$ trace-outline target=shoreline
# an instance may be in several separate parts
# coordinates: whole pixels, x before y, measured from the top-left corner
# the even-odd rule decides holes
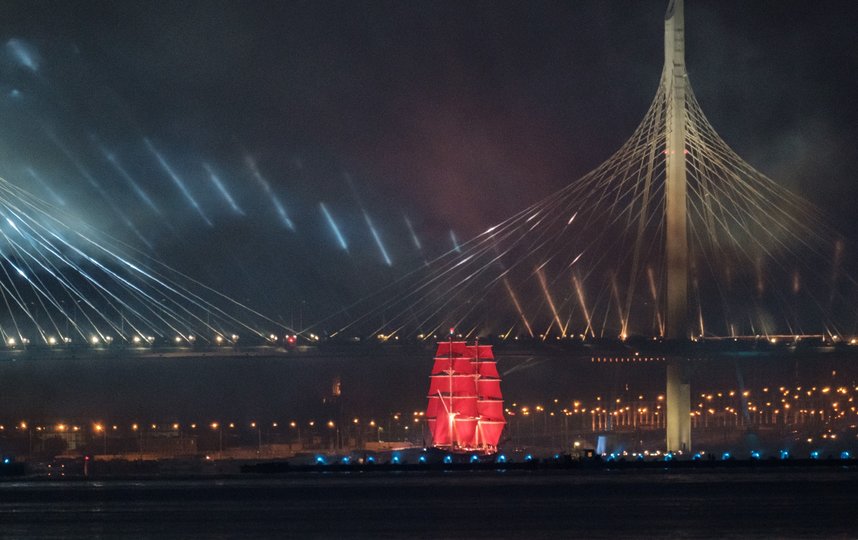
[[[757,472],[807,476],[835,474],[842,475],[858,474],[858,459],[826,458],[813,459],[790,458],[706,460],[677,459],[671,460],[609,460],[595,459],[575,460],[567,458],[498,463],[494,462],[466,463],[368,463],[297,464],[286,461],[237,461],[229,460],[211,463],[211,468],[192,470],[170,470],[169,463],[149,462],[143,468],[139,462],[126,462],[110,470],[86,469],[70,466],[61,473],[51,474],[32,470],[22,463],[16,463],[14,470],[7,465],[0,468],[0,485],[24,482],[42,483],[87,482],[206,481],[283,479],[287,478],[358,477],[414,478],[443,475],[458,477],[519,474],[543,477],[568,477],[572,476],[595,477],[603,473],[645,473],[649,476],[675,473],[682,475],[707,472],[707,476],[728,478],[732,475]]]

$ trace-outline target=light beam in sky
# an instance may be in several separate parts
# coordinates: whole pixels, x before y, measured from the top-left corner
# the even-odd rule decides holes
[[[98,146],[105,158],[123,178],[129,185],[138,197],[142,201],[157,214],[161,216],[161,210],[135,180],[130,175],[121,164],[115,155],[102,146]]]
[[[418,250],[422,250],[422,246],[413,228],[412,224],[407,216],[404,216],[405,223],[411,236],[413,242],[415,246]]]
[[[392,262],[390,258],[378,232],[374,226],[370,217],[368,213],[364,209],[363,214],[366,222],[376,243],[385,262],[388,266],[392,266]]]
[[[97,191],[107,204],[122,221],[141,241],[145,246],[151,250],[153,246],[140,232],[138,228],[134,225],[123,210],[119,208],[112,198],[106,192],[101,185],[83,165],[77,157],[63,144],[52,130],[46,128],[46,133],[50,140],[54,143],[76,168],[81,176]]]
[[[40,61],[39,55],[32,46],[24,41],[17,38],[10,38],[6,44],[6,48],[10,55],[14,60],[18,64],[34,73],[38,72]]]
[[[59,196],[35,170],[30,167],[26,167],[26,172],[47,192],[56,203],[61,206],[65,206],[66,204],[63,198]]]
[[[344,251],[348,252],[348,247],[346,241],[328,209],[324,202],[320,202],[320,208],[328,224],[335,236],[339,245]]]
[[[207,163],[203,163],[203,166],[208,174],[211,181],[224,199],[236,214],[244,216],[245,214],[243,210],[239,207],[221,180],[212,168]]]
[[[453,245],[453,249],[458,253],[461,253],[462,251],[456,236],[453,230],[451,228],[450,233],[450,237]]]
[[[164,171],[171,179],[181,192],[189,203],[196,211],[203,220],[210,228],[213,224],[204,212],[198,203],[194,198],[183,181],[172,168],[160,152],[154,146],[148,138],[144,138],[144,142],[149,150],[159,163]]]
[[[277,213],[283,224],[291,230],[295,232],[295,225],[289,217],[284,206],[277,196],[273,191],[269,182],[260,172],[254,159],[249,155],[245,155],[245,162],[253,175],[271,201]]]

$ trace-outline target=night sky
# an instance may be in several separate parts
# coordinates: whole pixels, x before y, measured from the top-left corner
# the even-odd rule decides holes
[[[461,242],[587,172],[615,151],[637,126],[657,89],[663,58],[663,15],[667,2],[614,1],[526,2],[142,2],[120,1],[57,2],[5,0],[0,9],[0,176],[166,263],[288,323],[298,316],[320,317],[452,247],[453,235]],[[750,164],[824,208],[834,225],[849,237],[858,238],[853,201],[858,200],[858,105],[858,4],[850,1],[686,1],[687,65],[696,96],[720,135]],[[338,238],[327,219],[341,229]]]

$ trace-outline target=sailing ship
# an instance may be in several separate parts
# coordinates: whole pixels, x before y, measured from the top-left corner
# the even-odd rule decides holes
[[[453,452],[479,452],[485,454],[495,454],[505,425],[503,401],[500,385],[500,379],[491,345],[468,345],[466,341],[450,341],[438,343],[431,374],[426,416],[434,447]]]

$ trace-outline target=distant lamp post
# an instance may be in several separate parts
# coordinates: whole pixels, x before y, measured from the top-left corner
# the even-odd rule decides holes
[[[291,421],[289,425],[290,427],[291,428],[296,430],[297,434],[297,444],[303,448],[303,444],[302,443],[300,425],[295,421]]]
[[[211,428],[218,431],[219,443],[219,450],[218,459],[222,459],[223,447],[223,432],[222,425],[216,421],[211,424]]]
[[[107,455],[108,451],[107,450],[107,435],[108,431],[102,424],[98,423],[93,426],[95,432],[102,435],[103,439],[103,455]]]
[[[143,459],[143,429],[135,422],[132,426],[132,431],[139,433],[138,441],[139,447],[139,458],[142,463]]]
[[[28,441],[28,461],[32,460],[32,430],[26,421],[20,421],[20,429],[27,431]]]
[[[262,444],[261,425],[254,421],[250,424],[252,428],[256,429],[257,433],[258,444],[257,455],[261,455],[262,448]]]
[[[339,449],[340,447],[340,433],[339,426],[332,420],[327,421],[327,427],[330,429],[335,430],[335,437],[333,443],[334,448]]]

